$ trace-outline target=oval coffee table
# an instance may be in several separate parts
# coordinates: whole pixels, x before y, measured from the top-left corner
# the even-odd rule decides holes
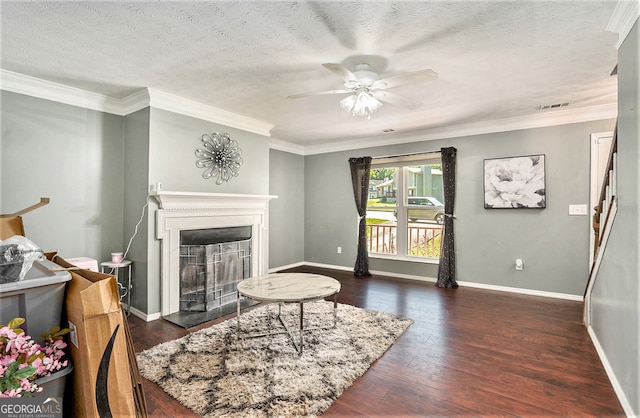
[[[320,300],[333,295],[334,309],[333,328],[337,324],[337,295],[341,288],[340,282],[333,278],[317,274],[301,273],[275,273],[242,280],[237,286],[238,297],[237,302],[237,331],[239,337],[246,338],[278,334],[283,332],[275,332],[242,336],[240,330],[240,295],[256,301],[279,304],[277,317],[289,335],[297,352],[301,355],[303,350],[304,320],[304,303]],[[299,303],[299,344],[281,316],[281,308],[283,303]]]

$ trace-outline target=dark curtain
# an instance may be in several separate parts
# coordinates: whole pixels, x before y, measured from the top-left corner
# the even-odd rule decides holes
[[[441,240],[441,247],[438,272],[438,276],[436,286],[444,288],[457,288],[458,286],[455,280],[455,258],[454,235],[454,213],[455,191],[456,153],[456,148],[450,147],[441,149],[441,154],[443,174],[443,185],[445,202],[444,207],[445,216],[443,228],[443,236]]]
[[[354,271],[354,276],[370,276],[366,235],[366,209],[368,197],[369,179],[372,157],[361,157],[359,158],[350,158],[349,161],[351,173],[354,196],[359,218],[357,257],[355,264]]]

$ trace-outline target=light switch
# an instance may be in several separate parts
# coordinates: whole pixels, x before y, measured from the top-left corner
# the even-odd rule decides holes
[[[569,205],[569,215],[576,216],[586,216],[587,214],[587,205],[585,204],[578,204],[574,205]]]

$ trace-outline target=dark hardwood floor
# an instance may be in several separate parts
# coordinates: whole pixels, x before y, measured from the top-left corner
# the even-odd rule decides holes
[[[439,289],[431,283],[386,277],[356,278],[349,272],[310,267],[300,267],[290,270],[322,274],[337,278],[342,284],[339,302],[364,308],[394,313],[408,317],[415,321],[396,343],[325,412],[324,417],[360,416],[365,417],[488,416],[576,416],[623,417],[624,413],[584,326],[581,321],[582,303],[576,302],[469,288]],[[227,317],[185,330],[163,320],[147,323],[133,316],[129,320],[136,352],[222,321]],[[197,416],[146,379],[143,384],[151,417],[178,417]]]

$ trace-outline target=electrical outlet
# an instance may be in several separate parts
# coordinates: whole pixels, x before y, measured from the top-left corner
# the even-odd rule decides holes
[[[515,264],[515,269],[519,271],[523,270],[523,261],[520,259],[516,259]]]
[[[338,246],[337,249],[337,253],[340,254],[342,253],[342,247]]]

